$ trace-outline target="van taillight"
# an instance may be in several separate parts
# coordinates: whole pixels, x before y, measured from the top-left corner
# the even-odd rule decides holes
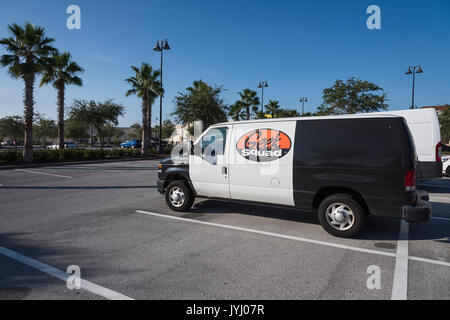
[[[441,154],[442,150],[442,144],[440,141],[436,146],[436,162],[440,162],[442,161],[441,157],[442,153]]]
[[[415,170],[409,170],[405,172],[405,190],[407,191],[411,191],[415,190]]]

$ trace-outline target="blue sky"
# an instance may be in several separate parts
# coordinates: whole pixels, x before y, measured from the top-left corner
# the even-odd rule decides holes
[[[421,64],[425,72],[416,77],[416,102],[418,106],[450,103],[450,1],[374,1],[356,0],[326,1],[252,1],[246,0],[210,1],[134,1],[42,0],[38,1],[0,0],[0,38],[7,36],[7,25],[14,22],[22,24],[26,21],[45,27],[48,35],[56,39],[55,46],[62,51],[70,51],[75,59],[85,70],[83,75],[84,87],[68,87],[66,100],[68,105],[77,98],[98,100],[112,98],[126,107],[126,116],[120,120],[120,125],[127,126],[139,120],[140,102],[136,97],[124,97],[128,86],[123,80],[132,75],[130,66],[148,62],[157,69],[160,64],[159,55],[152,50],[157,39],[168,38],[172,49],[165,53],[164,76],[165,95],[163,118],[167,118],[174,109],[173,98],[196,80],[201,79],[211,84],[222,85],[226,90],[222,95],[227,103],[233,103],[243,88],[255,88],[259,80],[268,80],[270,86],[265,91],[265,101],[278,99],[283,107],[302,109],[297,99],[305,95],[309,100],[305,107],[305,111],[314,111],[322,101],[322,90],[332,85],[336,79],[346,79],[353,76],[376,83],[388,94],[390,109],[406,109],[411,103],[411,77],[404,74],[408,65]],[[7,70],[3,68],[0,72],[0,117],[22,113],[23,82],[8,77]],[[56,91],[50,86],[35,89],[36,111],[56,119]],[[81,7],[81,30],[67,30],[66,25],[66,8],[73,3]],[[373,3],[381,8],[381,30],[369,30],[366,26],[366,8]],[[153,107],[153,119],[159,116],[159,100]],[[0,54],[7,53],[0,47]]]

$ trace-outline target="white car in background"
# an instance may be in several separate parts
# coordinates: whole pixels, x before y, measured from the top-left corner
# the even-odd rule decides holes
[[[442,157],[443,167],[443,174],[447,176],[448,177],[450,177],[450,156],[444,156]]]
[[[77,145],[75,142],[65,142],[64,145],[66,150],[71,149],[77,149],[78,146]],[[59,150],[59,146],[58,142],[56,142],[51,145],[47,146],[47,150]]]

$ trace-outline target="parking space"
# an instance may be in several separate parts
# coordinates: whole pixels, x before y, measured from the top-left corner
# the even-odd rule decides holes
[[[22,170],[0,170],[0,246],[63,271],[71,264],[81,268],[81,277],[105,289],[138,299],[390,299],[394,290],[403,290],[409,299],[450,299],[450,179],[442,179],[423,182],[421,187],[430,191],[434,219],[426,223],[408,225],[406,245],[406,272],[400,268],[399,241],[400,220],[371,218],[359,237],[354,239],[334,238],[322,230],[314,214],[289,209],[212,200],[198,200],[190,213],[176,214],[168,210],[163,197],[156,192],[156,160],[45,167]],[[64,282],[38,269],[30,267],[0,253],[0,298],[27,298],[96,299],[105,297],[86,290],[68,290]],[[380,269],[380,289],[370,289],[367,284],[371,265]]]

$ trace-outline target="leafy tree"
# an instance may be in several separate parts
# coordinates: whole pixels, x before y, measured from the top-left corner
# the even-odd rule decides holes
[[[70,118],[65,121],[65,128],[64,133],[66,138],[73,139],[74,141],[88,138],[89,137],[88,130],[88,126],[85,122],[77,121],[77,119]]]
[[[165,139],[170,138],[176,128],[176,125],[169,119],[163,121],[162,136]]]
[[[265,107],[266,113],[270,114],[272,118],[278,117],[279,113],[281,110],[281,106],[279,105],[279,101],[274,100],[270,100],[268,104]]]
[[[82,86],[82,80],[76,74],[84,71],[76,62],[72,61],[70,53],[65,52],[63,53],[56,53],[52,56],[50,64],[46,69],[41,80],[40,86],[51,83],[53,87],[57,90],[57,101],[58,109],[57,107],[58,121],[58,141],[60,150],[64,150],[64,115],[65,87],[68,85]]]
[[[251,116],[251,112],[255,113],[258,111],[258,107],[260,103],[259,99],[257,96],[257,92],[249,89],[244,89],[243,91],[238,93],[240,96],[240,104],[242,104],[245,109],[246,119],[247,120],[249,120]]]
[[[148,154],[151,135],[151,128],[152,106],[156,98],[161,94],[163,94],[162,85],[158,79],[161,74],[159,70],[153,71],[152,67],[147,63],[142,63],[140,69],[134,66],[130,66],[136,75],[124,80],[133,87],[126,92],[126,97],[134,94],[141,98],[142,98],[142,146],[141,153],[145,155]]]
[[[45,36],[44,28],[34,26],[30,23],[26,23],[24,27],[14,24],[7,26],[12,37],[0,39],[0,45],[3,45],[11,54],[2,55],[0,59],[0,65],[8,68],[9,73],[13,79],[22,79],[25,85],[24,94],[24,126],[25,132],[23,158],[24,162],[32,162],[33,158],[33,143],[32,132],[34,108],[34,87],[36,75],[42,72],[49,64],[49,56],[57,50],[50,45],[54,40]]]
[[[169,119],[167,119],[163,121],[162,132],[162,138],[165,139],[170,138],[176,127],[176,125]],[[154,129],[154,137],[155,139],[159,138],[159,126],[155,126]]]
[[[386,103],[387,99],[383,89],[376,85],[367,81],[363,81],[352,77],[346,81],[336,80],[335,84],[331,87],[323,90],[323,101],[322,105],[318,107],[318,115],[341,114],[350,114],[362,112],[373,112],[381,110],[387,110],[388,106]]]
[[[306,112],[303,114],[298,115],[301,117],[306,117],[317,116],[317,114],[310,112]]]
[[[112,125],[108,123],[103,128],[103,133],[102,131],[103,137],[104,139],[108,139],[109,143],[110,145],[111,143],[111,139],[115,138],[119,138],[125,135],[125,132],[121,129],[117,128],[117,126]]]
[[[266,114],[260,110],[258,110],[255,114],[254,119],[263,119],[270,118],[271,116],[270,114]]]
[[[227,111],[227,115],[231,117],[234,121],[237,121],[242,120],[246,118],[246,114],[244,110],[245,106],[244,105],[241,101],[236,101],[235,103],[229,106],[226,106],[225,109]]]
[[[277,118],[283,118],[294,117],[298,117],[302,116],[296,111],[298,110],[292,109],[280,109],[277,114]]]
[[[114,103],[111,99],[103,102],[99,102],[82,100],[75,100],[70,112],[70,117],[80,122],[92,125],[96,130],[99,136],[101,149],[103,149],[103,140],[106,129],[108,125],[118,125],[118,117],[124,115],[124,108],[122,105]]]
[[[441,137],[442,141],[446,143],[450,143],[450,105],[446,105],[447,107],[439,116],[439,121],[441,128]]]
[[[18,138],[23,135],[24,125],[24,123],[22,117],[18,116],[11,116],[0,119],[0,136],[9,138],[14,142],[15,150],[17,147]]]
[[[43,116],[39,115],[38,114],[37,122],[33,129],[36,136],[42,143],[44,147],[46,144],[46,138],[52,139],[58,136],[58,128],[54,120],[48,119]]]
[[[142,127],[140,124],[136,123],[132,125],[131,126],[130,128],[132,129],[130,133],[128,135],[130,139],[141,139],[142,137]]]
[[[191,124],[195,121],[202,121],[204,128],[206,128],[213,124],[226,121],[226,115],[224,110],[225,106],[223,100],[219,96],[223,89],[222,87],[212,87],[201,80],[193,82],[193,86],[187,88],[185,93],[179,93],[175,100],[176,107],[175,112],[172,113],[176,118],[178,122],[185,124]]]

